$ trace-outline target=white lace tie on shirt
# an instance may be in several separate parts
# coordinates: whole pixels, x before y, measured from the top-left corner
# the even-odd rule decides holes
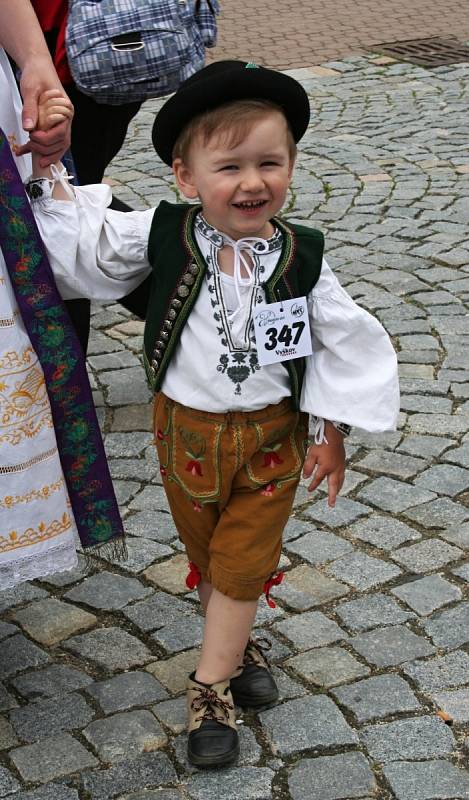
[[[251,288],[255,286],[256,273],[249,260],[243,253],[244,250],[255,255],[255,253],[264,254],[268,252],[269,246],[268,242],[264,239],[257,237],[248,237],[237,240],[235,240],[223,233],[223,244],[227,244],[233,248],[234,258],[233,272],[234,284],[238,305],[228,316],[230,323],[235,319],[244,308],[245,312],[243,319],[243,325],[246,320],[246,313],[249,313],[250,303],[244,304],[241,295],[241,286]],[[243,277],[242,272],[243,267],[247,274],[247,278]]]
[[[61,164],[61,170],[57,169],[56,165],[52,164],[50,167],[51,179],[47,179],[51,185],[51,192],[57,182],[60,184],[70,199],[75,201],[75,195],[69,183],[69,181],[73,179],[74,176],[69,175],[64,165]]]

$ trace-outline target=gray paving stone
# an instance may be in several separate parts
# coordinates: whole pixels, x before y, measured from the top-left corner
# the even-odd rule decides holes
[[[348,753],[331,756],[325,756],[312,759],[303,759],[299,765],[295,766],[289,779],[289,786],[292,800],[304,800],[308,797],[324,800],[342,800],[342,798],[363,798],[368,792],[374,793],[376,789],[376,784],[374,776],[366,759],[361,753]]]
[[[258,768],[254,767],[244,767],[237,769],[232,768],[223,772],[223,800],[272,800],[272,782],[274,774],[269,768],[265,767]],[[190,798],[194,800],[219,800],[220,794],[220,777],[217,773],[205,771],[194,775],[188,780],[187,790]]]
[[[168,624],[151,634],[151,638],[163,647],[168,653],[175,653],[200,645],[202,641],[204,621],[199,615],[184,615],[173,613]]]
[[[290,517],[283,533],[283,542],[285,543],[297,539],[305,534],[315,532],[317,531],[310,522],[294,517]]]
[[[0,622],[0,641],[7,638],[12,635],[19,633],[19,629],[14,625],[1,621]]]
[[[148,705],[167,698],[168,694],[164,688],[153,676],[146,672],[137,671],[123,673],[108,680],[94,683],[86,688],[87,693],[97,701],[105,714],[110,714],[119,711],[125,711],[135,706]]]
[[[4,767],[0,765],[0,797],[10,796],[18,792],[21,787],[19,783],[12,773]]]
[[[91,661],[109,670],[127,669],[147,663],[152,660],[152,655],[146,646],[137,639],[126,632],[114,627],[98,629],[88,633],[66,640],[62,646],[73,653]]]
[[[274,629],[285,636],[300,650],[310,649],[348,638],[347,634],[334,622],[320,612],[316,611],[309,611],[274,624]]]
[[[422,637],[415,634],[404,626],[392,626],[382,629],[376,629],[350,639],[351,646],[365,659],[370,663],[378,667],[393,666],[412,659],[429,655],[435,652],[435,648]]]
[[[457,798],[467,798],[469,794],[469,775],[446,761],[440,760],[434,761],[412,762],[401,761],[389,764],[384,767],[384,774],[397,800],[443,800]]]
[[[142,511],[136,513],[124,520],[124,527],[127,533],[132,535],[157,541],[163,544],[171,542],[178,537],[174,523],[170,514],[158,511]]]
[[[441,538],[465,550],[469,550],[469,523],[464,523],[452,527],[440,533]]]
[[[150,594],[151,590],[144,586],[136,579],[108,572],[102,572],[86,579],[64,595],[68,600],[85,604],[95,609],[110,610],[116,610],[121,609],[129,603],[133,601],[142,599]]]
[[[74,789],[58,783],[48,783],[33,790],[18,793],[15,797],[15,800],[79,800],[78,796],[78,792]]]
[[[447,713],[457,723],[469,723],[469,688],[456,689],[458,690],[437,692],[431,696],[433,700],[439,708]]]
[[[82,555],[78,554],[78,565],[75,569],[58,572],[45,576],[43,580],[48,583],[58,588],[61,588],[77,582],[83,579],[90,571],[85,559]]]
[[[355,462],[355,466],[372,472],[395,476],[395,477],[404,479],[411,478],[426,468],[426,462],[422,459],[416,458],[412,456],[377,449],[367,454],[361,461]]]
[[[177,782],[177,776],[173,766],[165,754],[157,752],[141,754],[133,759],[120,762],[107,769],[84,773],[81,778],[84,791],[94,800],[106,800],[120,796],[128,792],[134,792],[138,790],[157,788],[169,784]],[[166,800],[163,796],[160,800]]]
[[[173,549],[167,545],[144,538],[141,537],[137,538],[127,538],[127,548],[128,558],[120,561],[118,557],[105,559],[110,563],[132,574],[136,574],[147,568],[155,562],[173,554]]]
[[[461,599],[462,594],[459,588],[439,575],[430,575],[423,578],[408,582],[391,590],[397,597],[408,605],[418,614],[424,616],[428,615],[445,605],[455,600]]]
[[[318,686],[327,688],[359,678],[367,676],[370,672],[369,668],[360,663],[344,649],[339,647],[325,647],[302,653],[287,660],[285,664],[293,669],[304,679]]]
[[[94,615],[72,605],[53,598],[47,598],[14,612],[13,617],[29,635],[33,639],[46,646],[52,646],[65,638],[81,631],[93,627],[97,621]]]
[[[320,751],[329,747],[350,744],[355,744],[358,740],[357,734],[350,728],[345,719],[331,699],[322,695],[320,696],[310,696],[289,701],[275,708],[262,712],[259,716],[274,754],[284,756],[297,752],[313,749]]]
[[[175,735],[185,731],[187,724],[187,704],[185,694],[175,699],[171,699],[160,702],[152,707],[152,711],[159,721],[172,731]]]
[[[296,540],[285,545],[286,552],[291,552],[298,555],[312,565],[324,563],[335,559],[344,554],[353,550],[352,545],[347,541],[334,534],[315,530],[308,533]]]
[[[149,432],[143,432],[133,431],[135,432],[110,433],[105,436],[105,447],[108,458],[124,458],[137,457],[141,455],[147,447],[153,443],[153,435]]]
[[[0,682],[0,711],[5,711],[15,707],[18,705],[17,701],[8,693],[4,686]]]
[[[9,749],[19,744],[18,740],[11,725],[4,717],[0,716],[0,751]]]
[[[410,416],[409,421],[410,430],[419,433],[434,433],[451,436],[465,433],[467,431],[469,420],[467,415],[463,415],[425,414],[416,413]]]
[[[384,583],[401,574],[401,570],[394,565],[380,559],[369,556],[361,552],[356,552],[342,557],[327,566],[327,572],[333,574],[337,579],[342,580],[360,590],[365,590]]]
[[[445,528],[469,519],[469,510],[465,508],[460,504],[452,501],[447,498],[440,498],[431,502],[407,510],[404,513],[409,519],[429,528]]]
[[[405,437],[403,441],[399,444],[398,450],[412,455],[419,456],[425,459],[436,458],[455,442],[453,439],[428,435],[411,434]]]
[[[286,674],[280,669],[277,667],[271,667],[271,671],[279,691],[279,702],[289,699],[291,699],[306,695],[308,692],[306,688]]]
[[[144,752],[152,752],[164,746],[167,742],[167,736],[153,714],[147,709],[127,712],[117,713],[112,716],[94,721],[83,730],[83,734],[93,747],[102,761],[106,763],[114,763],[126,760]]]
[[[469,468],[469,442],[466,443],[456,448],[446,452],[442,457],[442,460],[460,465],[462,467]]]
[[[61,697],[59,702],[54,698],[28,705],[14,710],[10,712],[10,720],[18,736],[25,742],[31,743],[51,736],[55,736],[63,731],[71,731],[81,729],[91,721],[95,715],[94,711],[82,696],[76,693],[70,693]]]
[[[152,510],[169,512],[169,506],[163,487],[156,485],[145,487],[132,501],[129,505],[129,509],[139,511]]]
[[[469,564],[466,564],[462,566],[453,570],[452,569],[452,573],[467,582],[469,582]]]
[[[317,522],[323,523],[331,528],[339,528],[347,525],[359,518],[366,515],[371,511],[367,506],[345,497],[338,497],[335,508],[330,508],[327,504],[327,500],[322,500],[307,508],[301,513],[305,516]]]
[[[400,548],[392,554],[392,558],[410,571],[416,573],[423,573],[430,570],[439,568],[451,562],[456,561],[463,556],[463,551],[436,538],[425,540],[409,546]]]
[[[42,666],[50,661],[50,657],[42,650],[30,642],[21,633],[8,638],[2,642],[1,650],[0,669],[0,679],[12,676],[19,672],[28,668]]]
[[[81,744],[68,733],[63,733],[59,735],[44,739],[40,741],[14,750],[10,752],[10,758],[24,780],[39,783],[44,783],[66,775],[96,766],[98,762]]]
[[[10,681],[13,687],[27,700],[34,701],[52,697],[58,697],[83,688],[92,683],[93,679],[80,670],[60,664],[54,664],[41,670],[33,670],[18,676]]]
[[[354,632],[367,630],[373,628],[401,623],[415,616],[401,609],[393,599],[381,593],[377,593],[343,603],[334,609],[344,625]]]
[[[416,530],[397,519],[383,516],[375,513],[365,520],[361,520],[355,523],[348,528],[348,534],[352,537],[371,544],[381,549],[389,551],[394,549],[405,542],[417,540],[421,538],[421,534]]]
[[[123,610],[124,615],[142,631],[147,632],[163,627],[168,624],[168,620],[175,614],[179,616],[184,615],[193,616],[195,612],[195,606],[169,594],[164,592],[157,592],[147,599],[129,606]]]
[[[359,492],[358,497],[365,502],[369,502],[381,510],[397,513],[404,511],[410,507],[426,503],[432,500],[437,496],[434,493],[396,480],[391,478],[381,477],[374,481]]]
[[[120,800],[183,800],[182,790],[178,789],[167,789],[164,788],[160,789],[146,791],[146,790],[138,792],[132,792],[121,796]]]
[[[346,585],[325,576],[318,570],[307,565],[301,565],[286,572],[285,579],[279,587],[275,587],[274,597],[286,603],[294,609],[305,610],[345,595],[350,591]]]
[[[334,697],[344,706],[353,713],[359,722],[364,722],[376,719],[384,718],[393,714],[417,710],[420,706],[419,702],[407,683],[400,676],[393,674],[387,674],[368,678],[350,685],[331,690]]]
[[[404,665],[403,670],[405,674],[415,682],[420,690],[424,692],[452,688],[469,683],[469,655],[463,651],[457,650],[446,655],[437,657],[424,662],[418,661]]]
[[[424,627],[426,631],[427,635],[431,637],[435,645],[439,647],[454,648],[469,642],[469,602],[466,602],[447,610],[437,612],[435,616],[424,623]]]
[[[0,613],[1,613],[10,608],[35,600],[42,599],[48,596],[48,592],[30,583],[22,583],[11,589],[5,590],[0,592]]]
[[[469,486],[469,478],[468,471],[460,467],[449,464],[439,464],[432,466],[418,477],[414,480],[415,485],[435,492],[453,497],[466,490]]]
[[[100,380],[107,389],[107,403],[111,406],[117,406],[139,404],[147,403],[151,397],[149,390],[145,383],[142,367],[138,367],[122,368],[116,371],[104,372],[100,372]]]
[[[360,732],[360,737],[372,758],[380,762],[428,759],[443,757],[452,753],[456,745],[454,737],[449,727],[440,719],[434,716],[425,716],[409,719],[403,719],[393,722],[367,726]]]

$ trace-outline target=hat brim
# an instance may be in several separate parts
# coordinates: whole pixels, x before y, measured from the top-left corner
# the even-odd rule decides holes
[[[308,127],[310,116],[310,109],[308,97],[304,89],[297,81],[286,74],[262,67],[240,68],[240,62],[233,62],[236,66],[225,69],[221,74],[206,68],[206,76],[203,70],[180,87],[176,93],[165,103],[155,118],[152,133],[152,141],[158,155],[167,164],[171,166],[173,149],[177,139],[187,124],[196,116],[230,102],[245,99],[266,99],[281,107],[290,126],[295,142],[300,140]]]

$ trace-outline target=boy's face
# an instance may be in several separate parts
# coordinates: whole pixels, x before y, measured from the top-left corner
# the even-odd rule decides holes
[[[200,198],[206,221],[235,240],[248,236],[267,238],[273,234],[273,227],[269,220],[278,213],[284,203],[294,164],[289,152],[286,121],[281,113],[272,110],[256,121],[241,143],[230,150],[224,143],[223,136],[213,135],[206,146],[199,137],[191,145],[187,160],[176,159],[172,165],[178,185],[185,196],[191,199]]]

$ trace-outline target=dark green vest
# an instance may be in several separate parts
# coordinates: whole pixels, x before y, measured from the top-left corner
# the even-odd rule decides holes
[[[170,204],[163,200],[155,211],[149,238],[148,257],[153,269],[153,276],[144,336],[144,363],[150,388],[155,392],[159,390],[185,323],[199,294],[206,268],[206,264],[196,242],[194,232],[194,220],[201,207],[185,204]],[[263,285],[268,303],[308,295],[320,276],[324,245],[323,233],[313,229],[285,223],[276,218],[274,222],[281,229],[283,236],[282,252],[273,274]],[[285,368],[289,371],[293,407],[298,409],[305,366],[303,358],[285,361]]]

